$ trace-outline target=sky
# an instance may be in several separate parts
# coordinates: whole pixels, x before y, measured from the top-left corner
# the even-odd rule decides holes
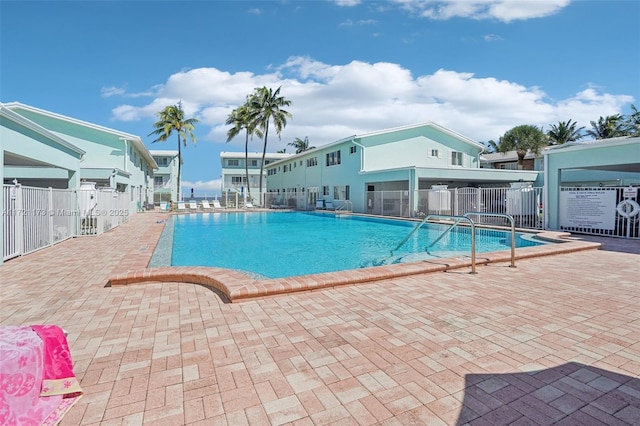
[[[18,102],[139,136],[149,149],[178,149],[175,136],[165,143],[152,143],[153,124],[160,110],[181,101],[187,116],[199,119],[195,132],[197,143],[183,149],[182,187],[198,196],[218,194],[220,187],[220,151],[244,152],[244,134],[227,143],[226,117],[257,87],[281,88],[281,95],[291,101],[290,118],[280,137],[271,129],[267,150],[293,152],[290,142],[308,137],[310,145],[319,146],[356,134],[431,121],[480,142],[495,140],[516,125],[529,124],[548,129],[550,124],[571,120],[588,129],[601,116],[631,113],[631,105],[640,106],[640,2],[636,0],[532,0],[379,0],[165,1],[143,0],[117,1],[0,1],[0,102]],[[250,140],[250,151],[262,152],[263,140]]]

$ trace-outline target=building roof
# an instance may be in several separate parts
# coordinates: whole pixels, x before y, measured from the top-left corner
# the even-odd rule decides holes
[[[385,129],[357,134],[352,135],[341,139],[303,152],[298,154],[294,154],[294,156],[300,156],[307,155],[311,153],[338,145],[346,142],[358,140],[369,137],[387,134],[423,127],[429,127],[441,132],[449,135],[461,141],[480,149],[486,148],[484,145],[458,133],[432,122],[423,122],[420,123]]]
[[[178,151],[176,150],[149,150],[150,154],[153,156],[171,156],[173,157],[178,155]]]
[[[640,144],[640,137],[623,136],[625,137],[620,137],[604,139],[598,139],[581,142],[572,142],[559,145],[555,145],[545,148],[544,153],[547,154],[551,154],[555,151],[564,150],[575,150],[596,148],[608,145],[613,145]]]
[[[222,151],[224,152],[220,152],[220,157],[221,159],[225,158],[230,159],[245,159],[245,152],[226,152]],[[296,154],[288,153],[271,153],[267,152],[265,156],[266,159],[282,159],[291,157]],[[248,158],[253,159],[262,159],[262,152],[248,152]]]
[[[4,104],[0,103],[0,115],[25,127],[39,134],[69,150],[78,154],[78,157],[82,157],[86,152],[80,148],[67,141],[63,138],[51,132],[45,128],[13,111],[5,106]]]
[[[502,162],[510,162],[518,160],[518,156],[516,151],[509,151],[505,153],[498,153],[500,152],[493,153],[489,153],[481,154],[480,159],[481,161],[489,163]],[[540,156],[532,152],[528,152],[524,158],[527,159],[534,159]]]
[[[56,120],[65,122],[115,136],[122,140],[126,140],[133,143],[147,163],[150,166],[154,169],[158,169],[158,166],[139,136],[134,135],[80,120],[27,105],[17,102],[5,103],[5,107],[21,115],[19,111],[26,111]]]

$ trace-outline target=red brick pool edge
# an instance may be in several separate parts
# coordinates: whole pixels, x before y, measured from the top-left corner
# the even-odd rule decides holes
[[[467,256],[458,257],[438,259],[318,274],[272,279],[258,280],[238,271],[228,269],[211,267],[167,267],[147,268],[114,275],[108,279],[107,286],[118,286],[147,283],[174,282],[202,285],[219,291],[230,302],[303,291],[308,291],[340,286],[367,283],[383,280],[420,274],[472,268],[471,259]],[[536,234],[538,238],[558,243],[516,249],[515,260],[568,253],[579,251],[600,249],[601,244],[587,241],[567,240],[569,234],[565,233],[544,231]],[[476,254],[476,265],[478,266],[511,261],[511,250],[495,252]],[[483,273],[481,269],[476,273]]]

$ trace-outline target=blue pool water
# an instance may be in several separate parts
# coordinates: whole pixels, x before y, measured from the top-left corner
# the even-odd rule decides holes
[[[261,278],[276,278],[353,269],[372,266],[422,260],[437,257],[450,257],[470,254],[470,229],[461,227],[455,228],[426,252],[425,248],[433,243],[448,226],[442,225],[426,224],[395,252],[390,252],[417,226],[415,222],[378,219],[346,215],[340,216],[301,212],[248,212],[244,213],[210,213],[173,216],[173,240],[171,258],[171,266],[205,266],[220,267],[239,270]],[[510,234],[493,230],[479,230],[477,237],[477,253],[510,249]],[[526,238],[520,233],[516,239],[516,247],[522,247],[543,244]]]

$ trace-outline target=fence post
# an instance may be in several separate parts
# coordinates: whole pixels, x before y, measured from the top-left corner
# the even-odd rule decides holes
[[[458,215],[460,214],[459,209],[459,204],[458,195],[459,197],[458,191],[458,187],[454,188],[454,199],[453,201],[454,205],[453,207],[454,215]]]
[[[15,232],[16,250],[18,255],[23,255],[24,251],[24,223],[26,215],[23,209],[23,197],[22,188],[20,184],[14,181],[14,185],[11,189],[12,193],[10,197],[15,199],[15,210],[16,214],[15,227]]]
[[[49,235],[50,239],[49,242],[49,246],[53,245],[54,239],[54,220],[53,216],[54,212],[53,205],[53,191],[52,187],[48,187],[48,209],[47,213],[49,218]]]

